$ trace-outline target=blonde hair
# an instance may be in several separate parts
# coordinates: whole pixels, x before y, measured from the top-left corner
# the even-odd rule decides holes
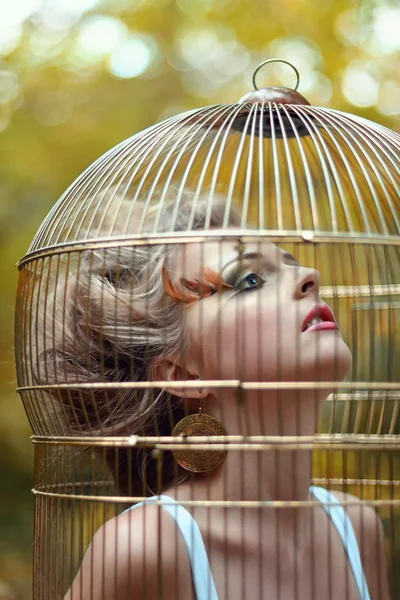
[[[80,255],[65,255],[55,269],[46,264],[49,272],[39,305],[37,321],[34,325],[40,336],[37,341],[38,355],[34,361],[36,382],[49,384],[146,382],[152,380],[151,366],[156,358],[182,352],[187,344],[183,307],[164,293],[163,268],[170,268],[177,256],[177,247],[170,244],[150,244],[124,245],[83,251]],[[63,435],[170,435],[173,427],[184,414],[182,402],[159,389],[132,389],[113,387],[105,389],[78,389],[71,387],[47,395],[47,410],[50,420],[58,423]],[[176,197],[172,191],[161,207],[157,205],[148,210],[145,202],[137,202],[132,211],[132,201],[111,191],[106,214],[97,213],[97,237],[121,231],[136,233],[140,222],[148,232],[157,220],[157,231],[180,231],[222,227],[226,210],[225,199],[214,195],[211,205],[209,197],[200,196],[194,205],[194,193],[185,190],[176,212]],[[120,450],[117,485],[122,490],[135,491],[135,475],[128,472],[131,468],[125,464]],[[150,491],[155,488],[155,466],[143,455],[137,468]],[[176,478],[177,472],[165,457],[163,468],[163,489]],[[228,225],[240,227],[240,218],[236,210],[230,210]],[[96,230],[95,220],[91,225],[91,232]]]

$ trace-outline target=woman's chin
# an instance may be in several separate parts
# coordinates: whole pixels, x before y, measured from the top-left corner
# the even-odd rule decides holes
[[[323,349],[317,354],[308,358],[308,360],[303,362],[301,372],[301,381],[334,382],[342,382],[350,370],[352,363],[352,356],[349,348],[344,342],[330,350],[326,348]]]
[[[278,358],[275,353],[265,358],[263,366],[259,367],[257,359],[254,352],[244,352],[238,357],[241,368],[239,374],[236,369],[225,368],[217,376],[223,379],[240,379],[243,383],[252,382],[256,383],[271,382],[340,382],[345,378],[351,367],[352,361],[351,353],[349,348],[341,338],[334,343],[327,343],[308,345],[300,352],[292,347],[287,347]]]

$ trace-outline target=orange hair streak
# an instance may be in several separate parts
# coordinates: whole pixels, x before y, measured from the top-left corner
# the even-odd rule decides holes
[[[175,286],[166,270],[164,268],[163,271],[164,291],[174,300],[189,305],[201,299],[212,295],[217,292],[224,292],[233,287],[225,282],[220,275],[207,267],[204,270],[204,277],[205,281],[201,281],[197,279],[192,281],[184,278],[179,278],[182,286],[194,294],[180,289]]]

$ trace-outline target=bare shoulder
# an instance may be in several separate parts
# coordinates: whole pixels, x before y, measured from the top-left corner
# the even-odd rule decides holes
[[[371,600],[390,600],[388,585],[388,573],[384,531],[381,519],[377,511],[361,499],[351,494],[335,491],[334,494],[341,503],[348,503],[344,507],[348,514],[354,528],[360,550],[361,557],[368,585]]]
[[[125,600],[145,597],[149,600],[160,598],[161,587],[164,591],[163,598],[170,599],[169,594],[164,594],[167,587],[171,592],[171,598],[176,597],[176,582],[175,572],[177,560],[185,561],[184,551],[175,523],[168,513],[152,503],[126,512],[106,522],[96,533],[85,556],[78,574],[71,589],[65,600]],[[192,582],[189,576],[187,586]],[[188,564],[190,574],[190,567],[187,557]]]
[[[337,491],[333,493],[339,501],[343,504],[350,518],[356,534],[360,547],[370,545],[371,540],[378,542],[384,540],[382,523],[380,518],[378,512],[365,501],[351,494]]]

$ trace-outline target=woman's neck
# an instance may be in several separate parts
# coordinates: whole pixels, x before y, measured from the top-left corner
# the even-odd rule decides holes
[[[195,487],[202,496],[206,493],[212,500],[279,500],[286,501],[307,499],[311,476],[311,451],[298,447],[294,450],[274,449],[270,447],[260,450],[229,450],[224,464],[215,471],[197,478]],[[249,393],[243,402],[239,404],[233,397],[218,401],[209,400],[202,411],[211,415],[221,422],[229,435],[258,436],[313,436],[316,432],[321,406],[325,397],[313,395],[310,391],[292,395],[273,393],[263,394],[256,392]]]
[[[214,471],[201,475],[195,476],[194,480],[185,482],[173,490],[171,495],[179,500],[236,501],[295,502],[308,500],[312,469],[312,450],[297,449],[293,450],[274,449],[252,450],[229,450],[224,464]],[[326,397],[312,398],[310,392],[297,395],[270,394],[257,397],[256,393],[248,395],[242,405],[234,401],[214,402],[210,401],[203,409],[204,413],[210,414],[222,422],[228,434],[252,436],[311,436],[315,433],[321,406]],[[279,511],[283,534],[286,530],[289,536],[293,530],[305,531],[310,518],[310,511],[307,507],[297,508],[284,507]],[[274,510],[263,510],[263,522],[274,518]],[[255,527],[259,520],[259,515],[254,520]]]

